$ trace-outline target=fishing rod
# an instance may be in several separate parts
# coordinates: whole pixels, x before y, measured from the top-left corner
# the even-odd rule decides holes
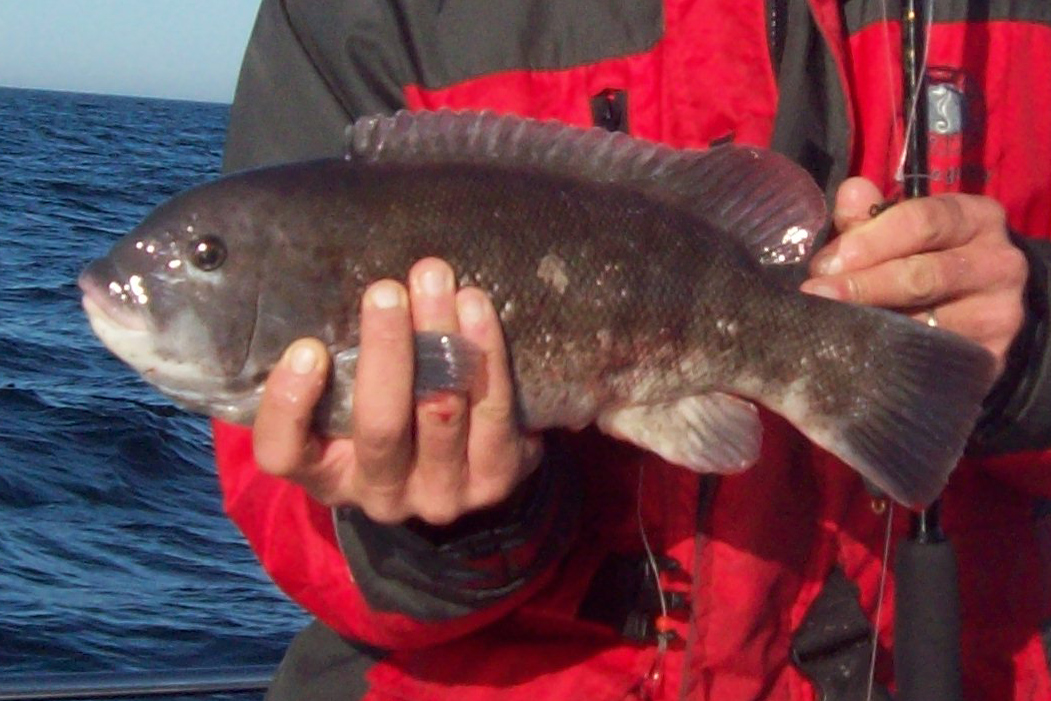
[[[894,570],[896,579],[894,664],[898,701],[963,701],[960,647],[960,609],[956,558],[951,545],[940,526],[940,500],[935,500],[930,506],[912,516],[910,537],[897,546]],[[926,80],[927,30],[929,23],[927,0],[904,0],[901,21],[905,95],[906,135],[903,181],[905,198],[926,197],[930,192],[927,156],[928,120]],[[929,323],[936,325],[932,314]]]

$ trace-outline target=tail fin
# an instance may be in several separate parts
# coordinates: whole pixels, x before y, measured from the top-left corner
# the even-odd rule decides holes
[[[804,416],[791,417],[802,407],[784,412],[809,438],[844,461],[895,501],[916,509],[936,500],[961,456],[995,376],[994,357],[982,347],[948,331],[931,328],[899,314],[868,309],[878,317],[881,342],[867,349],[863,373],[854,368],[849,397],[837,406],[846,409],[827,416],[803,408]],[[805,401],[800,404],[813,408],[821,402]]]

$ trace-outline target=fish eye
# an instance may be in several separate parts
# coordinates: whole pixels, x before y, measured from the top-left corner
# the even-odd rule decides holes
[[[192,264],[199,269],[206,272],[215,270],[223,264],[227,255],[227,250],[221,238],[213,235],[204,235],[193,238],[190,243],[189,257]]]

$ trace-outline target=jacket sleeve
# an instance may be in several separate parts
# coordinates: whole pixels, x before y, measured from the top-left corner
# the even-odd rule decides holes
[[[1013,451],[1051,448],[1051,348],[1049,334],[1049,307],[1051,303],[1051,241],[1031,239],[1012,234],[1013,241],[1025,253],[1029,266],[1029,277],[1025,296],[1026,318],[1023,328],[1009,352],[1003,377],[986,401],[985,412],[974,438],[974,447],[982,453],[1004,453]]]
[[[327,510],[295,485],[263,474],[254,463],[250,430],[214,421],[216,455],[225,507],[277,584],[291,597],[338,632],[384,648],[424,646],[455,637],[506,614],[542,586],[569,545],[578,504],[569,470],[559,469],[550,450],[541,468],[507,503],[490,511],[470,516],[445,529],[430,529],[420,524],[392,527],[375,524],[353,509]],[[345,126],[358,114],[393,111],[404,104],[400,86],[404,79],[398,37],[386,35],[395,24],[361,10],[370,3],[322,3],[264,0],[244,59],[231,115],[223,167],[228,171],[286,161],[340,155]],[[337,16],[351,11],[359,13],[352,18]]]
[[[1012,233],[1012,238],[1025,254],[1029,264],[1029,275],[1025,297],[1026,319],[1023,328],[1009,352],[1003,376],[986,400],[984,413],[972,438],[969,454],[982,458],[982,465],[987,472],[1025,492],[1051,499],[1051,315],[1051,241],[1024,237]]]

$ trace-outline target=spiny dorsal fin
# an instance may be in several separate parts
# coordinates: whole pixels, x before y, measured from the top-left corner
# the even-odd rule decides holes
[[[755,147],[725,145],[706,150],[681,150],[597,128],[583,129],[551,121],[541,121],[487,112],[443,112],[399,112],[392,116],[373,116],[360,119],[346,129],[347,159],[360,161],[419,164],[456,162],[520,167],[601,183],[615,183],[632,187],[687,210],[709,225],[737,237],[760,263],[772,268],[798,268],[821,241],[827,217],[823,194],[804,169],[775,152]]]

